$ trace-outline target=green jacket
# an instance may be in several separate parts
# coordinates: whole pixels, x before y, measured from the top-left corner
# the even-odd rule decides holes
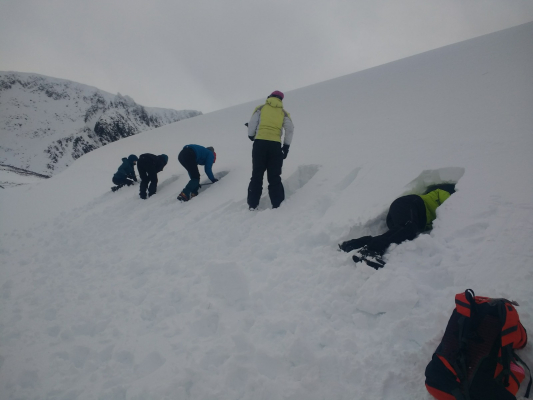
[[[436,218],[436,209],[446,200],[450,197],[449,193],[441,189],[437,189],[426,194],[420,196],[424,202],[426,210],[426,229],[431,229],[432,223]]]
[[[290,145],[294,128],[289,112],[284,111],[282,101],[274,97],[269,97],[263,105],[256,107],[248,126],[248,135],[253,138],[263,140],[281,142],[282,130],[285,129],[284,143]]]

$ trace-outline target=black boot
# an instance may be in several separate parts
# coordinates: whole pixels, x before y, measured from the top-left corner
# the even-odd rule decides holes
[[[353,250],[361,248],[369,243],[372,238],[372,236],[363,236],[363,237],[346,241],[340,244],[339,245],[340,250],[344,251],[345,252],[349,252]]]

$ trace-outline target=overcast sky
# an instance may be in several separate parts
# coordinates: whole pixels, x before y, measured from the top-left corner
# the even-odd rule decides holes
[[[147,106],[180,109],[193,109],[208,112],[249,101],[264,98],[274,90],[288,91],[354,72],[445,45],[524,23],[533,21],[533,0],[219,0],[0,0],[0,71],[32,72],[92,85],[106,91],[131,96],[137,103]]]

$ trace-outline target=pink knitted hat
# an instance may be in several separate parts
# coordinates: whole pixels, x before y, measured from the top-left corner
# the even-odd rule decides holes
[[[272,97],[272,96],[280,98],[280,100],[283,100],[284,96],[284,95],[281,91],[275,91],[271,93],[270,97]]]

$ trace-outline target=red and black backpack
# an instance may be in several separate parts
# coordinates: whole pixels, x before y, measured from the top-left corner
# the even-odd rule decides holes
[[[456,307],[451,316],[442,339],[425,371],[427,391],[438,400],[516,400],[515,396],[525,376],[524,368],[529,369],[513,350],[524,348],[527,342],[527,333],[520,321],[516,309],[517,303],[504,299],[494,299],[477,296],[469,289],[455,296]],[[524,397],[528,397],[531,387],[531,372],[528,386]]]

